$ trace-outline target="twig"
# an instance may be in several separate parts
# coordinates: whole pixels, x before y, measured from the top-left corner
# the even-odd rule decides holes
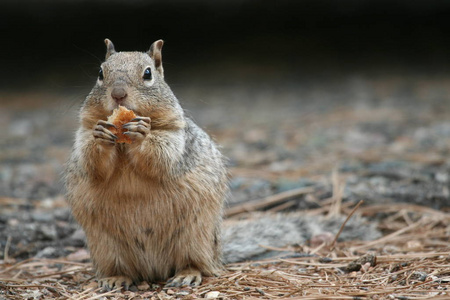
[[[342,188],[340,182],[339,173],[337,169],[338,168],[334,168],[332,174],[332,183],[333,193],[332,197],[333,201],[331,205],[330,209],[328,213],[328,217],[339,215],[341,209],[342,199]]]
[[[295,205],[297,202],[293,200],[286,202],[278,205],[268,210],[271,213],[278,212],[285,209],[289,208]]]
[[[20,262],[19,262],[12,266],[8,268],[3,269],[5,270],[0,270],[0,274],[3,273],[5,273],[17,268],[20,266],[25,264],[33,260],[33,258],[29,258],[24,260]]]
[[[333,250],[336,243],[346,224],[351,217],[359,207],[365,201],[361,200],[359,202],[353,209],[347,217],[341,226],[332,243],[331,244],[331,250]]]
[[[378,244],[382,244],[389,240],[406,232],[415,228],[423,223],[421,219],[419,221],[392,233],[381,238],[377,240],[375,240],[357,247],[353,248],[353,250],[359,250],[364,248],[368,248],[374,245]]]
[[[230,217],[238,214],[251,211],[255,211],[274,204],[280,203],[290,198],[301,195],[313,192],[315,187],[303,187],[283,192],[261,199],[256,200],[247,202],[243,204],[232,207],[227,209],[225,213],[225,217]]]
[[[310,254],[315,254],[319,251],[324,247],[325,247],[327,243],[325,242],[322,243],[318,246],[312,250],[311,249]]]
[[[9,256],[8,255],[9,249],[11,244],[12,236],[8,235],[5,247],[4,254],[4,260],[6,263],[9,259]]]

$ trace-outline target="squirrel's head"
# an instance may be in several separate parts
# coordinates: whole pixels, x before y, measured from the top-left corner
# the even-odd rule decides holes
[[[152,128],[160,127],[181,126],[183,112],[176,98],[164,80],[164,75],[161,50],[164,42],[160,40],[153,43],[147,52],[117,52],[113,44],[109,39],[105,39],[107,51],[105,61],[101,64],[97,82],[84,103],[81,114],[81,118],[87,127],[94,126],[99,119],[105,120],[112,112],[116,108],[121,105],[133,110],[137,116],[146,116],[152,118]]]
[[[111,110],[121,105],[143,114],[145,110],[148,110],[150,104],[154,104],[161,101],[161,91],[164,95],[168,87],[164,82],[164,72],[162,64],[162,56],[161,52],[163,44],[163,40],[155,41],[147,52],[117,52],[113,44],[109,39],[105,39],[105,43],[107,49],[105,62],[101,65],[95,89],[103,94],[102,101],[105,105],[107,110]]]

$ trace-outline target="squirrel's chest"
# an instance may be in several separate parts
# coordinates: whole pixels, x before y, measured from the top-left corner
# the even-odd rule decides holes
[[[120,150],[123,148],[118,148],[117,157],[112,161],[110,166],[112,171],[108,179],[104,182],[105,188],[111,189],[117,192],[124,191],[135,192],[139,192],[146,187],[153,184],[154,180],[148,177],[144,176],[142,171],[137,168],[131,161],[130,155],[126,154],[125,150]]]
[[[93,194],[90,197],[97,209],[109,211],[109,214],[114,214],[120,217],[125,214],[136,217],[143,215],[148,217],[156,214],[158,215],[171,214],[174,207],[185,204],[187,195],[184,183],[176,181],[165,182],[157,178],[151,178],[134,169],[135,167],[125,162],[115,166],[114,174],[107,180],[103,182],[91,185]]]
[[[115,169],[112,174],[107,180],[87,183],[87,189],[82,188],[78,190],[84,190],[79,196],[85,200],[81,202],[86,206],[82,211],[88,211],[92,213],[91,220],[94,224],[97,220],[102,223],[101,227],[112,227],[128,226],[124,224],[145,223],[149,223],[165,226],[174,222],[171,218],[176,218],[180,215],[189,210],[189,193],[182,181],[177,181],[165,182],[158,178],[152,178],[137,170],[135,165],[130,162],[128,156],[119,154],[116,161],[111,167]]]
[[[96,192],[91,199],[89,204],[91,213],[88,217],[85,213],[83,218],[88,218],[93,227],[109,232],[114,235],[125,237],[126,236],[142,236],[142,233],[154,232],[155,234],[167,231],[173,224],[177,224],[180,216],[178,207],[181,202],[175,197],[173,193],[166,191],[151,181],[147,182],[138,179],[120,178],[121,181],[117,181],[110,185],[110,187],[98,188]]]

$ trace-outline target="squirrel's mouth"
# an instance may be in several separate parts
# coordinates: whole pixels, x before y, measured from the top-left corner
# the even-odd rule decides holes
[[[108,110],[110,114],[116,109],[120,107],[120,106],[124,107],[129,110],[131,110],[136,113],[136,109],[131,105],[125,101],[124,101],[121,103],[115,102],[117,101],[111,101],[113,102],[109,105]]]
[[[122,106],[127,109],[132,111],[138,116],[150,117],[149,113],[153,111],[153,108],[150,106],[140,107],[139,103],[133,103],[135,99],[125,99],[127,100],[120,102],[122,103],[117,103],[117,101],[108,101],[108,103],[105,108],[108,115],[108,116],[112,114],[115,108],[116,109],[120,107],[118,106]]]

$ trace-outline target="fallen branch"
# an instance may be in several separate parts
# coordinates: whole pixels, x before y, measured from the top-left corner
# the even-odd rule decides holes
[[[256,211],[275,204],[280,204],[285,201],[289,200],[291,198],[313,192],[315,188],[313,187],[303,187],[283,192],[261,199],[255,200],[238,205],[227,209],[225,213],[225,217],[230,217],[238,214],[247,212]]]

